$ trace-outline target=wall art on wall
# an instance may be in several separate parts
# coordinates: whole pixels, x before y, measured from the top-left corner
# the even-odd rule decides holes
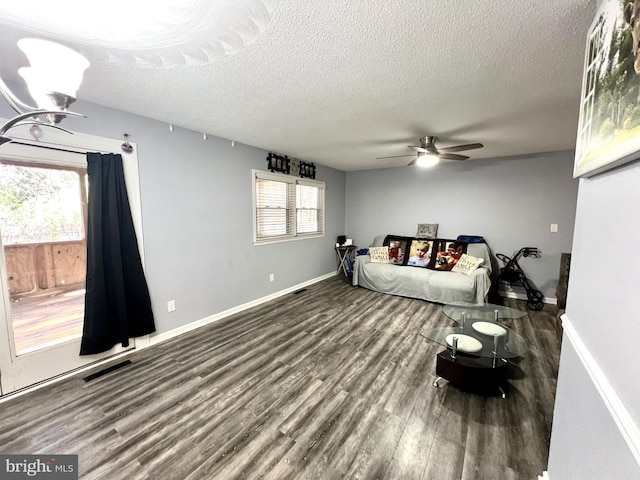
[[[269,153],[267,157],[268,166],[267,168],[272,172],[279,172],[289,174],[291,161],[287,156],[280,156],[273,153]]]
[[[293,176],[299,176],[300,170],[300,162],[297,158],[292,158],[290,164],[290,170],[289,174]]]
[[[436,238],[438,228],[439,224],[418,224],[417,232],[415,236],[418,238],[432,239]]]
[[[315,163],[308,163],[300,161],[299,164],[299,174],[301,178],[308,178],[315,179],[316,173],[316,168],[314,164]]]
[[[640,0],[604,0],[590,28],[586,45],[580,113],[574,168],[574,177],[589,176],[640,158],[640,50],[638,46],[640,39]]]

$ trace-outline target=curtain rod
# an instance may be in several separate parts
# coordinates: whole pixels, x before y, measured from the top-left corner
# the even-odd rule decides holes
[[[8,143],[14,144],[21,145],[58,151],[62,152],[71,153],[82,155],[85,155],[89,152],[81,150],[72,150],[61,148],[45,145],[32,143],[22,142],[13,140]],[[109,153],[114,153],[112,152],[102,152],[100,151],[96,153],[106,154]]]

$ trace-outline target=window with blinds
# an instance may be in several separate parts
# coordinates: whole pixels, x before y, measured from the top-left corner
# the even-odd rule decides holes
[[[325,186],[324,182],[301,179],[286,175],[254,170],[254,244],[259,244],[313,237],[324,236]]]

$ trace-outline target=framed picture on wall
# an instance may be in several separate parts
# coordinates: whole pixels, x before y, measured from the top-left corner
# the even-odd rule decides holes
[[[589,30],[586,46],[579,122],[574,167],[574,178],[593,175],[636,159],[640,157],[640,49],[638,45],[640,38],[640,0],[604,0]]]

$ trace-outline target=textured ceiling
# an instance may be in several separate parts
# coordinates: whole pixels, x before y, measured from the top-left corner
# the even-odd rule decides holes
[[[595,11],[595,0],[471,0],[446,2],[435,0],[302,1],[282,0],[266,30],[248,48],[211,64],[155,68],[110,61],[97,46],[73,41],[73,32],[66,33],[64,43],[94,60],[77,95],[80,99],[347,171],[407,165],[411,157],[377,160],[380,156],[410,154],[408,146],[424,135],[437,135],[439,147],[476,142],[484,143],[485,148],[468,152],[471,159],[507,156],[575,148],[585,38]],[[21,60],[14,39],[35,34],[20,26],[0,24],[0,75],[11,80]],[[55,39],[40,32],[37,36]]]

